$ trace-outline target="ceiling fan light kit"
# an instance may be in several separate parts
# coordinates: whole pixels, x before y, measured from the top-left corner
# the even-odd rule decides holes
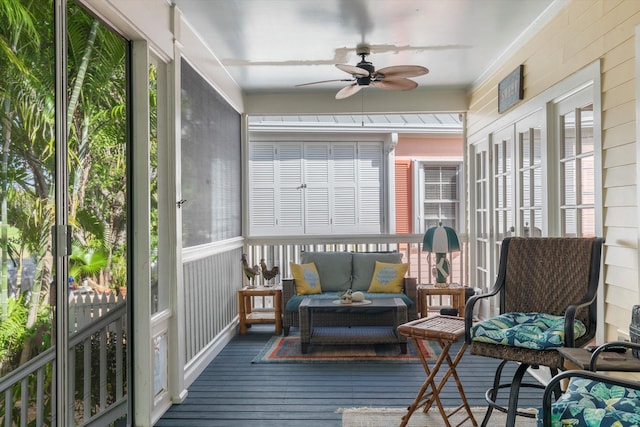
[[[370,86],[386,90],[402,91],[411,90],[419,85],[414,81],[409,79],[409,77],[415,77],[427,74],[430,71],[425,67],[414,65],[399,65],[386,67],[376,71],[372,63],[367,61],[366,58],[370,53],[370,45],[358,45],[355,52],[361,57],[361,61],[355,66],[347,64],[335,64],[337,68],[347,73],[352,75],[352,79],[342,79],[328,80],[302,84],[295,86],[297,87],[336,81],[344,81],[351,82],[351,84],[341,89],[335,96],[336,99],[344,99],[360,91],[363,87]]]

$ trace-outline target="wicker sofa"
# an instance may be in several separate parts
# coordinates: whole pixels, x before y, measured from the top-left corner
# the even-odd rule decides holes
[[[283,335],[288,335],[291,327],[300,327],[298,308],[304,298],[314,298],[335,299],[349,289],[364,292],[367,299],[400,297],[406,303],[408,320],[413,320],[417,318],[416,289],[416,278],[404,277],[403,293],[367,293],[372,280],[377,261],[385,263],[400,264],[402,260],[402,254],[395,252],[382,253],[378,252],[302,252],[301,257],[301,264],[314,263],[321,283],[322,292],[314,295],[297,295],[295,280],[291,278],[283,279],[282,302],[283,324]],[[349,324],[355,326],[375,326],[376,316],[365,316],[366,324],[358,324],[364,321],[362,316],[356,316],[345,309],[338,314],[334,312],[326,314],[326,319],[317,319],[327,326]]]

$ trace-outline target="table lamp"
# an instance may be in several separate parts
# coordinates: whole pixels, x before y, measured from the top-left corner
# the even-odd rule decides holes
[[[432,252],[436,252],[436,263],[434,269],[434,274],[436,277],[435,287],[445,288],[449,286],[447,279],[450,269],[450,263],[447,259],[447,253],[459,251],[460,247],[458,236],[453,228],[444,225],[440,222],[438,226],[430,227],[425,233],[423,240],[423,251]]]

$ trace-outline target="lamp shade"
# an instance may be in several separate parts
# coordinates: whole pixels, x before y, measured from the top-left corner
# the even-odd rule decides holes
[[[438,226],[431,227],[425,232],[423,240],[423,251],[439,253],[445,253],[460,251],[460,245],[458,237],[454,229],[447,226],[443,226],[441,222]]]

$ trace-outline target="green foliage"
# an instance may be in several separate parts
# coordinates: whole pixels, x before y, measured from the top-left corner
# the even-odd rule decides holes
[[[0,377],[1,375],[14,369],[19,366],[19,360],[24,344],[28,340],[32,340],[33,345],[32,350],[33,356],[51,347],[51,321],[49,314],[48,307],[44,307],[38,314],[38,319],[35,325],[30,328],[26,327],[29,308],[28,310],[29,299],[24,293],[17,298],[8,298],[8,313],[7,318],[0,323]]]
[[[97,247],[106,247],[107,243],[105,240],[105,226],[99,216],[94,211],[82,208],[79,208],[77,212],[75,220],[78,228],[78,232],[82,232],[85,233],[84,240],[98,242]]]
[[[28,314],[28,310],[22,302],[22,297],[18,300],[9,297],[8,302],[8,311],[7,316],[0,324],[0,366],[2,366],[0,372],[5,371],[7,367],[11,365],[12,360],[21,349],[21,345],[27,333],[25,326]]]
[[[74,277],[75,280],[87,277],[92,277],[102,270],[107,267],[108,261],[108,254],[104,251],[97,249],[88,249],[74,244],[72,247],[72,253],[69,259],[69,275]]]

